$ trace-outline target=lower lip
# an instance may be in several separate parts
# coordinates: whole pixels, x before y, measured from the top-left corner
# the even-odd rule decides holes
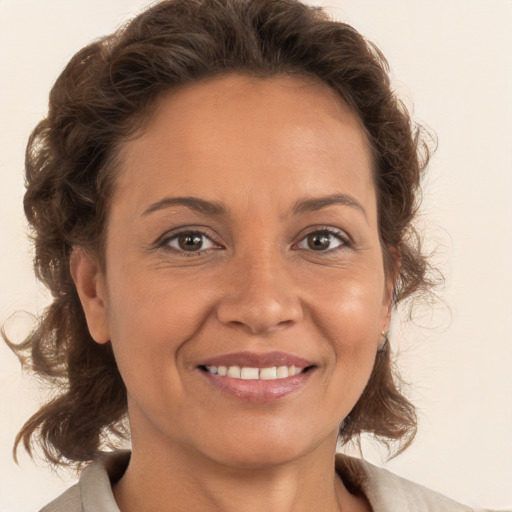
[[[254,402],[269,402],[281,399],[303,388],[309,379],[313,369],[306,371],[294,376],[272,380],[262,380],[258,379],[248,380],[234,378],[210,373],[203,370],[197,369],[211,385],[229,396],[242,400]]]

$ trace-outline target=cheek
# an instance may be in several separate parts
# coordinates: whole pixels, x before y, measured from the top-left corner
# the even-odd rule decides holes
[[[367,296],[359,294],[353,290],[340,292],[337,296],[321,314],[319,311],[319,318],[317,323],[324,331],[324,336],[330,341],[332,349],[335,355],[336,365],[342,367],[344,375],[350,374],[355,375],[360,373],[365,374],[371,369],[380,339],[379,321],[381,309],[374,300],[368,300]]]
[[[181,350],[194,335],[200,327],[211,306],[211,297],[201,286],[189,281],[188,286],[183,286],[179,279],[169,279],[159,273],[155,276],[150,273],[140,272],[135,277],[117,276],[109,290],[109,323],[113,348],[119,368],[129,390],[147,389],[149,382],[163,379],[175,381],[175,387],[180,384],[175,370]]]
[[[379,333],[382,329],[382,322],[387,313],[387,307],[385,299],[385,289],[384,274],[379,262],[375,261],[356,268],[341,269],[337,272],[328,273],[320,279],[312,277],[307,280],[306,292],[309,296],[309,304],[308,309],[313,312],[315,323],[329,334],[329,338],[337,340],[339,344],[356,349],[362,345],[374,342],[377,346]]]
[[[146,271],[139,266],[136,272],[132,272],[130,276],[113,276],[112,284],[109,288],[109,310],[111,323],[115,332],[122,332],[130,338],[132,332],[151,332],[159,338],[158,333],[172,337],[186,339],[196,328],[197,317],[203,314],[211,299],[211,293],[203,279],[189,275],[183,278],[175,273],[168,273],[164,270],[156,271]]]
[[[333,399],[340,398],[335,394],[341,390],[356,400],[362,392],[371,373],[380,341],[383,324],[387,311],[384,301],[384,276],[377,265],[368,267],[359,275],[346,273],[334,279],[326,280],[316,288],[316,293],[309,299],[314,305],[309,308],[313,315],[313,323],[321,332],[323,340],[327,340],[328,351],[326,357],[332,361]]]

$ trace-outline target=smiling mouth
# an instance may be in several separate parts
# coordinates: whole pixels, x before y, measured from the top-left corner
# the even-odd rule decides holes
[[[204,365],[199,367],[202,370],[208,373],[222,377],[229,377],[234,379],[247,380],[278,380],[296,376],[311,370],[314,366],[310,366],[303,368],[293,366],[278,366],[258,368],[256,367],[243,367],[235,365],[231,366],[224,366]]]
[[[294,395],[304,389],[317,366],[311,361],[295,355],[277,351],[261,354],[246,351],[235,353],[219,355],[200,362],[196,368],[210,386],[219,390],[222,394],[230,399],[264,403],[284,399],[290,395]]]

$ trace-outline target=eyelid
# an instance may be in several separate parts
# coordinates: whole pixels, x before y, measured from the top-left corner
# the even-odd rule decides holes
[[[198,254],[212,250],[220,249],[224,248],[215,235],[213,235],[209,229],[203,226],[191,225],[193,226],[182,226],[166,232],[157,238],[157,240],[153,243],[153,247],[165,249],[167,247],[169,251],[191,255]],[[181,235],[189,233],[192,233],[201,235],[211,241],[216,247],[187,252],[187,251],[169,246],[169,241],[175,239]]]
[[[294,243],[295,248],[299,243],[303,241],[310,235],[316,233],[327,233],[337,238],[342,242],[341,246],[332,249],[328,249],[324,251],[316,251],[319,253],[329,253],[344,249],[352,246],[353,242],[352,238],[344,230],[332,226],[324,225],[318,226],[312,226],[307,228],[301,232],[298,242]],[[311,248],[310,251],[315,252]],[[302,250],[308,250],[307,248]]]
[[[157,240],[153,243],[153,247],[158,248],[163,248],[168,247],[170,251],[186,254],[186,251],[170,247],[168,244],[169,241],[176,238],[180,235],[187,233],[196,233],[201,235],[208,239],[217,246],[215,249],[223,249],[225,248],[218,240],[216,236],[211,233],[211,230],[203,226],[192,225],[190,226],[182,226],[166,232],[157,238]],[[294,248],[308,236],[314,233],[321,232],[327,232],[340,240],[342,245],[333,249],[329,249],[325,251],[317,251],[325,253],[334,252],[352,246],[353,242],[352,238],[342,229],[327,225],[320,225],[316,226],[311,226],[301,231],[299,240],[293,244],[292,248]],[[198,254],[212,250],[213,248],[209,248],[196,251],[190,251],[188,255]]]

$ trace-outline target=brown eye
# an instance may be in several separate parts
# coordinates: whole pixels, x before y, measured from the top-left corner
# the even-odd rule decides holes
[[[165,245],[178,251],[193,252],[198,252],[204,250],[215,248],[215,245],[210,238],[203,233],[192,231],[185,231],[169,238],[165,241]]]
[[[313,250],[324,250],[329,249],[331,242],[332,236],[328,234],[318,233],[315,233],[308,235],[307,240],[308,247]]]
[[[177,240],[180,248],[186,251],[193,251],[200,250],[203,244],[202,235],[194,233],[184,234],[178,236]]]
[[[306,249],[321,252],[321,251],[326,252],[348,245],[348,243],[338,231],[335,232],[325,229],[316,231],[310,233],[297,244],[298,249]]]

